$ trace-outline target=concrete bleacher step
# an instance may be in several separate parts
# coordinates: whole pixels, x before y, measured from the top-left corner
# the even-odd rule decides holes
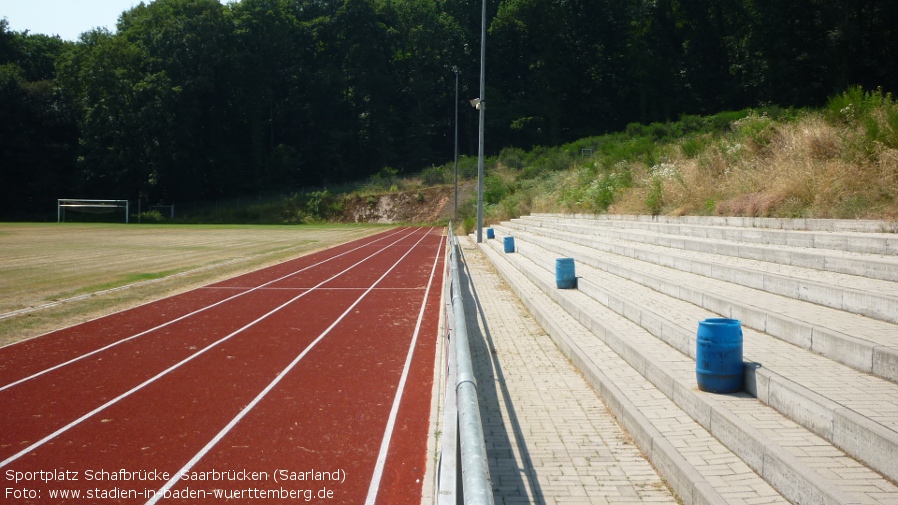
[[[534,317],[553,339],[561,350],[577,367],[605,401],[614,415],[686,505],[785,504],[789,502],[713,436],[652,384],[605,343],[568,313],[561,310],[553,300],[516,269],[505,264],[500,254],[488,247],[482,249]],[[618,319],[625,331],[636,331],[633,325]]]
[[[571,241],[601,250],[730,282],[739,281],[750,287],[795,298],[893,323],[898,323],[898,283],[874,279],[866,279],[859,285],[857,276],[741,258],[729,257],[716,254],[669,248],[603,236],[599,238],[600,226],[620,227],[630,222],[593,220],[592,233],[572,235]],[[546,217],[526,217],[509,223],[514,227],[539,234],[551,234],[554,226],[575,221]],[[771,233],[784,233],[771,230],[755,231],[754,239],[759,240]],[[682,226],[671,229],[674,225],[666,225],[665,232],[682,231]],[[864,236],[846,244],[863,243]],[[719,234],[714,235],[744,237],[739,234]],[[591,221],[581,220],[581,224],[587,224]],[[716,229],[720,227],[691,227]],[[811,239],[808,243],[823,242]],[[842,233],[842,238],[853,236]],[[701,235],[697,229],[692,235]],[[771,240],[784,240],[774,236]],[[644,226],[652,223],[635,223]],[[898,235],[893,239],[898,243]]]
[[[747,390],[759,399],[894,480],[898,482],[898,463],[893,455],[898,453],[898,384],[858,372],[760,332],[745,328],[745,358],[762,366],[749,366]],[[695,333],[698,321],[721,315],[694,305],[587,265],[580,265],[578,270],[579,290],[624,317],[628,318],[694,361],[695,355]],[[546,250],[518,234],[517,238],[523,242],[518,252],[551,274],[558,251]],[[581,259],[590,253],[588,249],[573,250],[565,249],[565,253],[574,253]]]
[[[534,213],[533,216],[542,217],[557,217],[567,219],[584,219],[623,222],[642,222],[679,224],[709,226],[719,226],[773,230],[824,232],[843,233],[875,233],[898,234],[898,221],[869,220],[855,219],[773,218],[733,216],[665,216],[613,214],[568,214]]]
[[[593,236],[553,228],[549,230],[513,222],[506,223],[507,233],[527,236],[534,243],[551,248],[563,256],[580,255],[579,261],[645,285],[676,298],[698,305],[722,315],[739,319],[746,325],[859,370],[898,382],[898,326],[890,322],[866,317],[803,300],[801,296],[793,297],[760,289],[757,282],[758,269],[742,269],[739,275],[701,275],[709,271],[721,271],[713,261],[717,258],[693,259],[686,262],[676,258],[666,261],[648,261],[636,246],[613,247],[607,244],[610,239],[600,240]],[[851,287],[850,281],[868,285],[871,280],[848,277],[836,280],[844,285],[830,284],[827,288],[836,294]],[[805,271],[804,275],[814,275],[814,271]],[[877,284],[896,284],[878,280]],[[893,286],[878,286],[884,288],[896,289]],[[654,259],[661,253],[653,251]]]
[[[656,233],[735,242],[748,242],[766,245],[778,245],[820,249],[828,249],[884,255],[898,255],[898,222],[817,220],[820,226],[808,226],[807,220],[762,219],[748,218],[676,217],[626,216],[601,216],[544,214],[536,214],[523,218],[547,222],[570,222],[576,218],[600,226],[648,231]],[[784,229],[785,223],[794,223]]]
[[[747,394],[731,395],[711,395],[697,391],[695,387],[694,362],[690,357],[652,335],[647,329],[616,312],[585,293],[591,288],[576,290],[555,290],[553,273],[519,252],[535,250],[536,246],[522,242],[518,254],[503,254],[497,251],[498,241],[487,241],[484,248],[499,270],[524,300],[536,296],[549,297],[560,306],[536,305],[529,308],[540,321],[551,326],[554,317],[571,317],[590,329],[593,336],[605,343],[652,384],[657,392],[661,392],[721,442],[790,501],[797,503],[898,503],[898,489],[892,482],[861,464],[826,440],[818,436]],[[591,349],[559,345],[582,370],[584,363],[603,371],[607,358],[593,356]],[[610,288],[631,295],[637,287],[632,282],[620,279],[621,284]],[[717,482],[721,493],[731,484]],[[668,324],[654,330],[661,331],[676,325]],[[663,313],[663,306],[654,306],[655,310]],[[588,276],[577,276],[588,283]],[[548,327],[550,333],[559,331]]]
[[[656,231],[650,231],[609,228],[600,220],[553,218],[559,221],[552,225],[566,231],[609,237],[679,249],[710,253],[809,268],[891,281],[898,281],[898,256],[891,254],[878,254],[851,252],[831,249],[820,251],[807,247],[729,241],[663,234]],[[536,216],[534,218],[549,223],[552,218]],[[765,233],[762,229],[757,233]]]

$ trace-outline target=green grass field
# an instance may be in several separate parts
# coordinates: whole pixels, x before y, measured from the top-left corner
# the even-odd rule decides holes
[[[385,228],[369,225],[273,226],[232,225],[165,225],[0,223],[0,345],[4,345],[177,293],[372,234]]]

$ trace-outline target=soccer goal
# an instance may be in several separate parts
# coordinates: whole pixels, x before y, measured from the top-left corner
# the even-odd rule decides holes
[[[105,214],[115,214],[124,211],[124,223],[129,223],[129,204],[128,200],[109,200],[87,199],[58,199],[58,222],[65,222],[66,218],[66,213]]]

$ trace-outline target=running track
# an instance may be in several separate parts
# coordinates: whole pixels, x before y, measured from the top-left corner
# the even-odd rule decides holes
[[[420,503],[426,460],[426,446],[445,246],[442,229],[406,228],[393,230],[0,349],[0,470],[4,484],[3,503],[223,503],[222,489],[233,493],[231,503]],[[58,490],[79,490],[82,499],[51,497]]]

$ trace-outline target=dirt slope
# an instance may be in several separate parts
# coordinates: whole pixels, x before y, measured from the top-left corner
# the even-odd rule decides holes
[[[346,199],[342,222],[392,224],[397,223],[429,223],[451,219],[454,208],[454,186],[449,185],[402,192],[363,196],[355,195]],[[469,182],[459,186],[459,205],[469,197],[474,185]]]

